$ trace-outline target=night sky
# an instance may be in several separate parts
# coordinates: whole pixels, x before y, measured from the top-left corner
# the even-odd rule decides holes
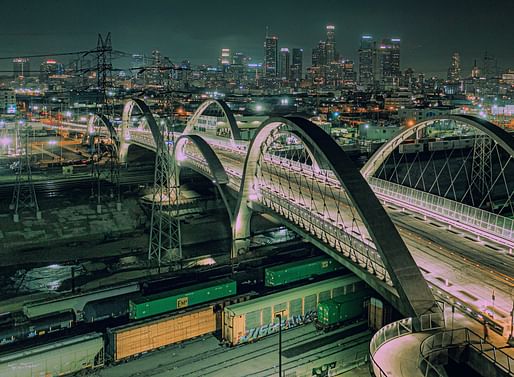
[[[147,53],[156,48],[175,62],[188,58],[194,63],[216,64],[222,46],[246,53],[257,62],[262,60],[266,24],[279,38],[279,47],[301,47],[305,49],[305,59],[309,65],[311,50],[320,39],[324,39],[324,26],[330,22],[336,26],[337,50],[345,57],[356,59],[360,35],[368,32],[377,38],[391,36],[402,38],[402,69],[411,67],[418,71],[442,74],[446,72],[452,51],[460,52],[465,74],[471,67],[474,59],[481,59],[485,51],[497,57],[501,68],[514,68],[514,1],[510,0],[459,0],[433,1],[401,0],[382,1],[378,0],[292,0],[258,1],[230,0],[220,1],[128,0],[124,1],[112,0],[22,0],[3,3],[0,14],[0,57],[41,53],[76,51],[95,47],[97,33],[112,32],[113,49],[134,53]],[[13,67],[4,60],[0,62],[4,69]]]

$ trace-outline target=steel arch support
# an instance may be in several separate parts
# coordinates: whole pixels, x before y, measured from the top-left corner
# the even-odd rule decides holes
[[[514,158],[514,138],[504,130],[490,122],[481,118],[469,115],[446,115],[444,116],[437,116],[421,122],[411,127],[404,127],[391,139],[377,150],[367,162],[361,170],[362,175],[367,179],[371,178],[394,150],[402,143],[413,135],[417,135],[435,121],[450,120],[463,123],[471,127],[475,128],[489,136]]]
[[[218,157],[208,143],[199,135],[188,135],[187,134],[179,137],[176,141],[173,150],[173,160],[176,161],[179,167],[188,167],[207,177],[207,178],[211,180],[218,190],[226,208],[229,216],[231,224],[233,220],[233,213],[234,209],[230,206],[228,198],[226,186],[229,182],[229,178],[225,170]],[[184,146],[187,141],[192,142],[196,147],[207,163],[210,173],[210,175],[197,168],[194,164],[190,163],[184,150]]]
[[[240,131],[233,113],[226,103],[222,100],[209,99],[202,103],[192,116],[190,120],[187,123],[186,127],[183,132],[183,134],[189,134],[194,133],[194,127],[197,123],[198,119],[203,113],[211,104],[215,104],[221,109],[228,121],[231,131],[231,140],[241,140]]]
[[[234,218],[233,228],[234,256],[244,248],[250,234],[251,201],[259,194],[255,188],[255,176],[259,159],[264,152],[261,148],[273,130],[285,124],[297,132],[305,143],[316,148],[332,170],[347,194],[366,227],[389,274],[398,294],[402,313],[408,316],[418,317],[432,310],[437,310],[434,298],[420,271],[398,232],[379,201],[356,167],[346,154],[329,135],[306,119],[297,117],[287,117],[285,118],[270,118],[264,122],[256,133],[250,145],[245,162],[239,197]]]

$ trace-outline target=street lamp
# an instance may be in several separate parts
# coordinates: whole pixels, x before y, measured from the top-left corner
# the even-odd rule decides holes
[[[282,316],[284,312],[285,311],[281,311],[277,313],[276,312],[275,316],[279,321],[279,368],[279,377],[282,377],[282,361],[281,357],[282,353]]]

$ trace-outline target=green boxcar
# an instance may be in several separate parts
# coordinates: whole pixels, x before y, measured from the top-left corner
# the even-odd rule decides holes
[[[332,327],[340,323],[361,317],[362,317],[365,311],[364,304],[365,299],[370,296],[370,291],[366,289],[346,296],[341,296],[318,303],[316,325],[320,328],[327,328]]]
[[[321,257],[309,258],[309,259],[280,265],[271,267],[265,270],[265,286],[272,287],[286,284],[308,278],[317,275],[321,275],[344,268],[342,267],[343,266],[333,259],[327,256],[319,256]]]
[[[191,306],[231,296],[236,294],[237,285],[236,282],[230,279],[215,280],[217,281],[208,282],[169,291],[153,295],[143,297],[129,301],[129,319],[140,319],[163,313],[185,308]]]

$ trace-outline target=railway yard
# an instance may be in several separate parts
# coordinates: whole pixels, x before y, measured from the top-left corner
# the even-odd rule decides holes
[[[341,267],[335,261],[299,241],[296,248],[290,246],[281,249],[280,244],[270,247],[279,251],[273,258],[261,257],[236,266],[194,267],[178,274],[137,280],[98,289],[67,293],[23,303],[0,315],[0,375],[8,377],[43,376],[83,373],[96,376],[186,376],[261,376],[276,375],[278,366],[277,333],[282,332],[282,366],[289,375],[321,375],[330,369],[341,373],[366,363],[371,335],[368,318],[371,311],[376,312],[376,306],[370,305],[372,293],[364,283]],[[291,253],[305,257],[301,262],[288,262]],[[320,303],[325,303],[322,313],[331,312],[320,319]],[[349,307],[342,316],[341,301]],[[380,309],[381,321],[386,313]]]

